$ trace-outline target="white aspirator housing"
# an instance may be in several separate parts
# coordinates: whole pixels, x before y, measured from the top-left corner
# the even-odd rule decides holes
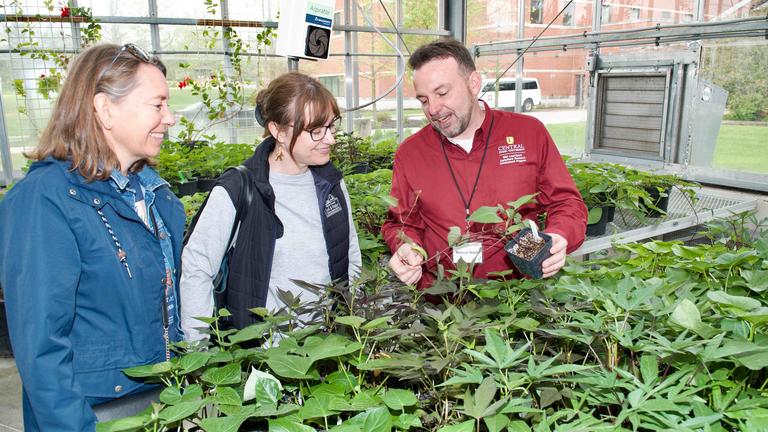
[[[329,54],[330,43],[334,12],[334,0],[280,0],[280,13],[277,33],[276,54],[289,57],[294,57],[314,60],[327,58]]]

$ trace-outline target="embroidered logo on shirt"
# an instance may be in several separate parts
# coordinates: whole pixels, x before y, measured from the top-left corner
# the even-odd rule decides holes
[[[524,144],[514,144],[514,137],[507,137],[507,144],[498,146],[499,164],[504,165],[515,163],[523,163],[527,162]]]
[[[340,212],[342,208],[338,199],[334,195],[330,194],[326,200],[325,205],[325,215],[327,219],[334,215]]]

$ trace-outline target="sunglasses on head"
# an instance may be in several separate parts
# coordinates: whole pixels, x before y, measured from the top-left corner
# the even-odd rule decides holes
[[[112,60],[108,67],[103,70],[101,75],[102,77],[110,70],[111,70],[115,63],[122,55],[125,52],[131,55],[135,58],[146,63],[158,66],[165,75],[166,72],[165,67],[160,63],[156,57],[152,56],[144,49],[132,43],[127,43],[122,46]]]

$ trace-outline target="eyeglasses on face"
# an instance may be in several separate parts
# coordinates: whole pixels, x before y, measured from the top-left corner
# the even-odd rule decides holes
[[[307,132],[309,132],[310,136],[313,141],[320,141],[325,138],[325,137],[329,130],[332,135],[335,135],[340,126],[341,117],[337,117],[332,120],[331,124],[324,126],[319,126],[312,129],[306,129]]]
[[[125,51],[137,59],[146,63],[158,66],[165,75],[165,69],[158,61],[156,57],[152,56],[144,49],[132,43],[128,43],[123,45],[114,57],[108,67],[102,71],[101,76],[102,77],[110,70],[111,70],[115,63]]]

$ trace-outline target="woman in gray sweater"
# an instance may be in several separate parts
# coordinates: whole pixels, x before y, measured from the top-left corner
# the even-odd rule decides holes
[[[340,111],[332,94],[315,79],[301,73],[291,72],[278,77],[257,95],[256,118],[265,129],[265,139],[245,163],[252,197],[245,216],[236,231],[233,251],[230,259],[224,305],[233,315],[229,321],[235,328],[241,328],[259,320],[247,309],[262,306],[274,313],[284,306],[278,297],[278,290],[289,291],[304,301],[316,300],[316,294],[292,282],[296,280],[321,285],[348,280],[359,273],[361,256],[347,192],[341,174],[330,162],[330,150],[340,117]],[[180,286],[182,329],[188,342],[207,338],[206,325],[193,317],[213,315],[213,282],[225,254],[236,217],[237,202],[243,185],[241,175],[235,170],[229,170],[219,178],[201,212],[182,254],[182,272]]]

